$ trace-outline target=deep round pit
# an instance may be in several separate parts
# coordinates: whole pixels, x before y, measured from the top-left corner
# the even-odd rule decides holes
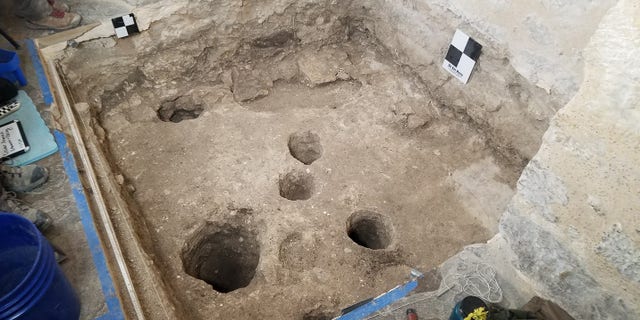
[[[298,170],[293,170],[286,174],[280,176],[279,183],[279,193],[281,197],[294,201],[301,200],[306,200],[310,199],[314,191],[314,177],[309,173]]]
[[[184,269],[187,274],[210,284],[215,291],[222,293],[227,293],[248,286],[254,277],[259,260],[260,245],[255,234],[245,228],[226,224],[218,225],[207,223],[186,243],[182,251],[182,260]]]
[[[355,212],[350,216],[347,222],[347,233],[350,239],[359,245],[374,250],[385,249],[391,245],[393,229],[387,218],[375,212],[363,210]]]

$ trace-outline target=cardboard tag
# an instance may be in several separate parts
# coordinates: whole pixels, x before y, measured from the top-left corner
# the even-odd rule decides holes
[[[26,152],[29,150],[29,144],[25,137],[20,121],[14,120],[0,126],[0,158],[5,159],[17,156]]]
[[[445,69],[455,77],[465,84],[467,83],[482,49],[482,45],[480,44],[460,30],[456,30],[443,63],[443,68]]]

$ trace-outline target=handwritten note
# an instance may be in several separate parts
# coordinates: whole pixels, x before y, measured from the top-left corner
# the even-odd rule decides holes
[[[4,159],[21,154],[25,152],[29,149],[28,144],[23,136],[23,135],[19,121],[16,120],[0,126],[0,158]]]

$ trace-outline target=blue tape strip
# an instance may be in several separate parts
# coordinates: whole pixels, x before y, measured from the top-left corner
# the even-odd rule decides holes
[[[65,170],[74,196],[91,254],[95,265],[105,298],[106,305],[108,310],[106,314],[102,315],[97,319],[112,320],[124,319],[122,309],[118,298],[115,291],[113,282],[108,270],[103,250],[97,234],[87,200],[85,196],[82,184],[80,180],[74,157],[68,146],[66,138],[62,132],[55,130],[54,135],[59,148]]]
[[[44,101],[47,106],[53,104],[53,98],[47,79],[44,69],[36,48],[35,44],[32,39],[27,39],[26,43],[29,53],[38,81],[40,87],[42,92]]]
[[[335,320],[358,320],[362,319],[404,297],[410,292],[416,288],[418,284],[418,280],[414,279],[403,285],[398,286],[383,294],[373,299],[367,303],[346,314],[339,317]]]

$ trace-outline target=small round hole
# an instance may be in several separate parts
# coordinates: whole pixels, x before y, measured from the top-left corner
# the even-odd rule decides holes
[[[294,201],[299,200],[306,200],[310,199],[314,191],[314,180],[312,175],[303,171],[294,170],[284,175],[280,176],[279,183],[279,193],[281,197]]]
[[[315,133],[311,131],[300,131],[290,135],[289,137],[288,146],[290,153],[294,158],[306,165],[309,165],[320,158],[321,158],[323,152],[323,148],[320,142],[320,137]]]
[[[184,121],[198,118],[205,109],[200,105],[195,103],[191,97],[187,96],[181,96],[176,99],[165,101],[157,111],[158,118],[163,121],[177,123]]]
[[[359,245],[374,250],[384,249],[390,246],[392,241],[392,229],[391,225],[384,216],[372,211],[357,211],[351,215],[347,222],[347,233],[350,239]]]

